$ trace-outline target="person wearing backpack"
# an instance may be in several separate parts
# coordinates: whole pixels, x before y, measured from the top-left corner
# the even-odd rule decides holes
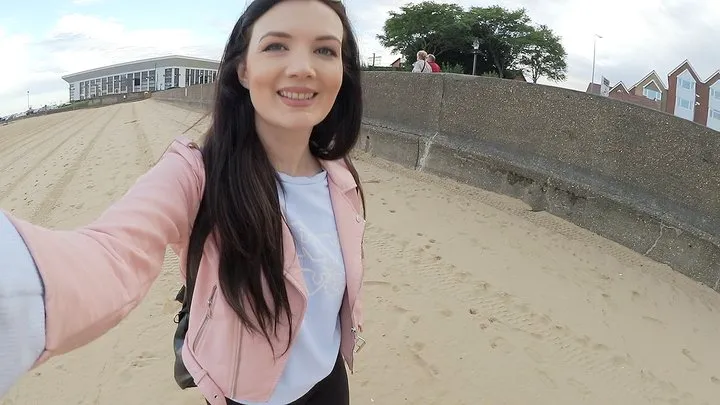
[[[417,59],[415,63],[414,61],[412,72],[415,73],[432,73],[432,69],[431,65],[427,61],[427,51],[422,50],[417,53]]]
[[[363,346],[361,293],[363,276],[364,199],[360,179],[348,155],[358,140],[362,115],[359,50],[342,3],[335,0],[254,0],[238,20],[227,43],[220,66],[211,125],[200,145],[182,137],[173,141],[158,162],[94,222],[73,231],[50,230],[1,211],[0,254],[7,254],[0,283],[0,311],[14,328],[0,335],[0,361],[17,351],[21,361],[0,364],[0,377],[10,381],[49,359],[88,344],[118,324],[144,298],[161,269],[167,245],[181,257],[181,272],[186,278],[186,289],[177,295],[184,305],[177,318],[175,379],[182,389],[196,386],[210,405],[298,405],[349,404],[347,368],[354,369],[354,354]],[[26,295],[28,300],[14,301],[3,297]],[[148,398],[148,403],[164,403],[161,398]]]

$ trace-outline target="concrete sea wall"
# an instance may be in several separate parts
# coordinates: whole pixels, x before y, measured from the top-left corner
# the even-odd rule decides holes
[[[692,122],[623,102],[571,90],[507,80],[451,74],[419,75],[402,72],[365,72],[363,77],[365,110],[361,150],[401,164],[524,200],[533,210],[549,212],[670,266],[691,278],[720,292],[720,156],[720,134]],[[159,100],[196,109],[209,109],[214,93],[212,84],[155,93],[153,97]]]

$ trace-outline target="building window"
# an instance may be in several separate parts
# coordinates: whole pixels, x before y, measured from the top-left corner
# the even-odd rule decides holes
[[[720,122],[720,110],[716,109],[714,109],[710,111],[710,117],[716,120],[719,120]]]
[[[681,98],[679,99],[678,100],[678,105],[682,108],[689,110],[691,109],[691,103],[690,101],[686,99]]]
[[[167,89],[172,87],[172,68],[166,68],[164,71],[164,76],[163,74],[164,82],[164,88]]]
[[[662,99],[662,97],[661,93],[656,90],[651,88],[645,87],[643,90],[643,95],[649,99],[658,101]]]
[[[720,100],[720,90],[712,88],[710,90],[710,98],[715,98],[716,100]]]
[[[150,91],[154,91],[157,89],[156,80],[156,70],[151,70],[149,74],[149,81]]]
[[[694,87],[694,83],[691,81],[683,78],[679,78],[679,85],[680,87],[688,90],[692,90]]]

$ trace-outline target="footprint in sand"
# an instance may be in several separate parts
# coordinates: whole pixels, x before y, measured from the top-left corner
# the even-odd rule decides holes
[[[514,347],[509,341],[502,337],[498,336],[490,340],[490,347],[493,349],[500,350],[505,353],[508,354],[514,351]]]
[[[588,396],[592,395],[592,390],[589,389],[586,385],[579,381],[573,378],[569,378],[567,381],[568,385],[569,385],[574,388],[584,396]]]
[[[375,286],[390,287],[393,292],[398,292],[401,290],[400,286],[393,284],[389,282],[376,280],[369,280],[362,283],[366,286]]]
[[[529,357],[536,363],[540,364],[545,363],[545,358],[538,351],[531,347],[525,347],[524,350],[525,354]]]
[[[546,372],[542,370],[536,369],[536,371],[538,374],[539,378],[543,383],[545,385],[549,388],[554,389],[558,388],[557,384],[553,378]]]
[[[683,350],[682,348],[682,354],[688,359],[692,362],[699,365],[701,363],[694,359],[694,358],[689,350],[689,349],[684,348]]]

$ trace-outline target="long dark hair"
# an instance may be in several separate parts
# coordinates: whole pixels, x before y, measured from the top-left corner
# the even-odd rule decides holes
[[[272,347],[271,335],[277,336],[278,325],[286,318],[291,336],[293,328],[291,312],[283,274],[284,262],[282,215],[277,192],[278,177],[256,133],[255,112],[248,90],[239,83],[236,69],[246,54],[254,22],[282,0],[254,0],[236,23],[227,43],[218,72],[211,124],[201,147],[205,169],[205,188],[189,240],[187,255],[188,268],[199,265],[206,240],[210,236],[216,241],[219,249],[219,281],[224,298],[251,332],[262,333]],[[310,151],[317,159],[330,160],[343,159],[356,181],[364,205],[364,198],[357,173],[348,156],[358,139],[361,125],[362,107],[359,50],[342,2],[329,0],[318,0],[330,6],[341,19],[344,27],[342,58],[344,69],[342,84],[332,109],[322,122],[315,126],[310,137]],[[264,282],[269,298],[264,292]]]

